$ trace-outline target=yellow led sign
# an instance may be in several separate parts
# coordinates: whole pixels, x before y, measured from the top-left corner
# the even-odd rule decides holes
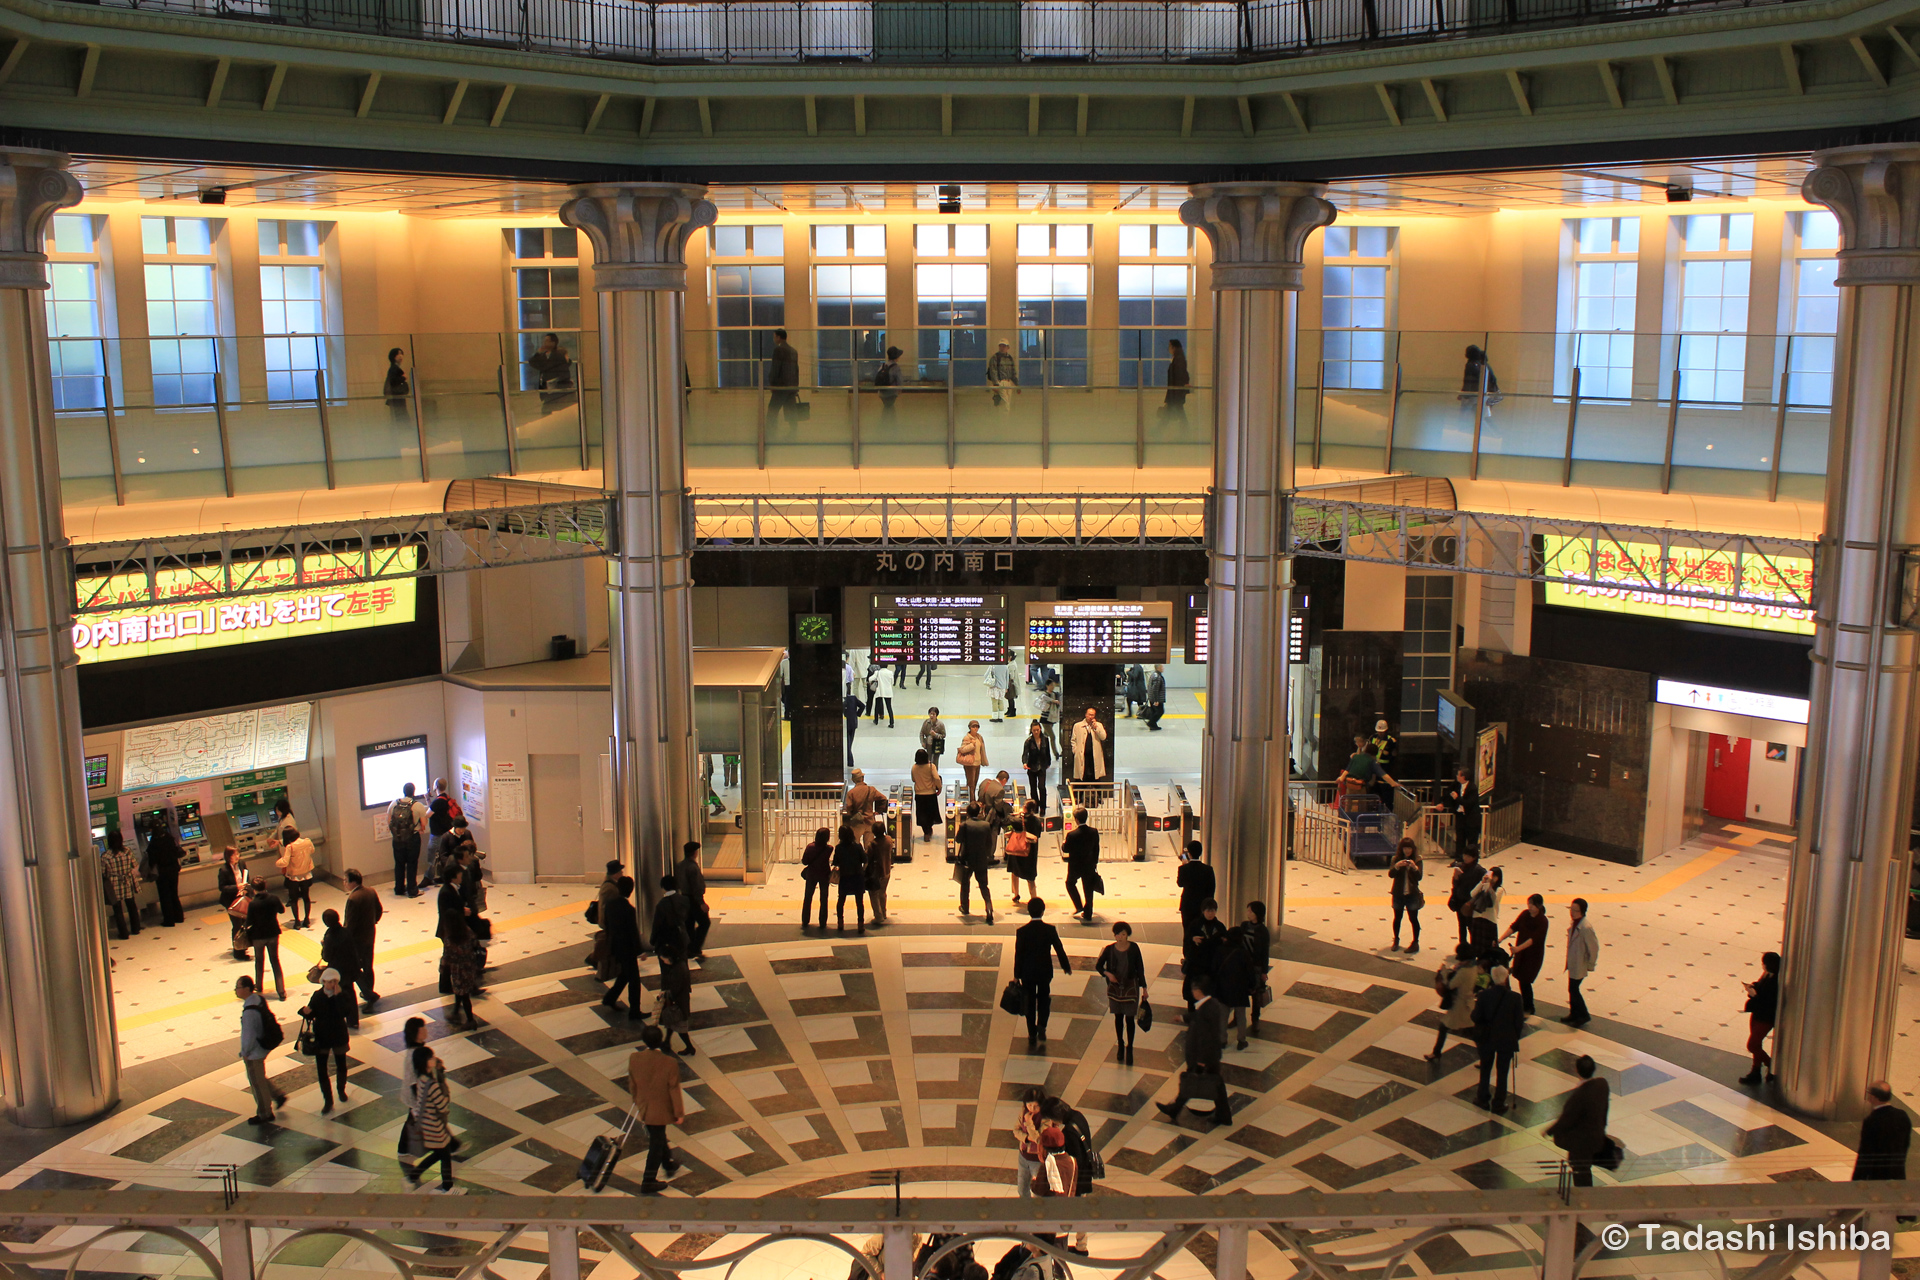
[[[1557,576],[1587,580],[1545,584],[1546,604],[1612,611],[1733,627],[1811,635],[1814,629],[1812,610],[1796,606],[1811,593],[1813,562],[1805,557],[1760,557],[1749,553],[1739,565],[1740,592],[1752,603],[1669,595],[1644,590],[1646,581],[1660,582],[1660,548],[1656,543],[1601,544],[1596,564],[1589,541],[1549,535],[1544,538],[1546,562]],[[1667,554],[1667,583],[1731,593],[1737,567],[1733,552],[1672,547]]]

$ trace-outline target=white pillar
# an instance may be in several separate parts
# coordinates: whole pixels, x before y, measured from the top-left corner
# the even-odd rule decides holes
[[[1280,852],[1288,765],[1286,628],[1292,562],[1285,553],[1285,502],[1294,485],[1296,317],[1306,237],[1336,217],[1318,184],[1262,182],[1194,186],[1180,219],[1207,234],[1213,248],[1215,443],[1209,543],[1209,668],[1204,749],[1204,841],[1217,873],[1222,919],[1237,923],[1246,901],[1266,900],[1270,926],[1278,933],[1284,881]]]
[[[1866,1111],[1864,1089],[1888,1073],[1908,885],[1909,831],[1914,815],[1916,748],[1916,634],[1898,626],[1900,550],[1920,546],[1915,416],[1920,410],[1920,329],[1915,313],[1920,275],[1920,145],[1846,147],[1818,154],[1802,194],[1834,212],[1842,229],[1837,283],[1841,289],[1824,525],[1819,551],[1811,713],[1803,769],[1805,803],[1789,878],[1777,1066],[1786,1100],[1801,1111],[1830,1118],[1855,1118]]]
[[[684,462],[685,369],[683,326],[687,240],[717,217],[703,187],[664,183],[626,183],[577,187],[559,218],[587,235],[594,248],[602,357],[602,402],[605,486],[619,503],[617,545],[608,559],[616,842],[648,902],[657,897],[659,877],[679,860],[681,845],[698,831],[697,746],[692,715],[690,533]]]
[[[0,686],[5,694],[0,729],[0,1042],[0,1091],[13,1121],[46,1128],[92,1119],[118,1103],[118,1061],[103,924],[100,867],[91,842],[86,791],[81,771],[82,741],[60,481],[44,296],[48,283],[42,238],[54,211],[79,203],[82,193],[62,154],[0,147],[0,541]]]

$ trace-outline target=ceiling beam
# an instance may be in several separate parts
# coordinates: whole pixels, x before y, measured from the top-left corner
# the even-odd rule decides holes
[[[865,136],[867,131],[866,108],[866,100],[865,95],[855,94],[854,99],[855,127],[856,136]]]
[[[1523,116],[1531,116],[1535,113],[1530,99],[1528,79],[1515,69],[1507,69],[1506,78],[1515,103]]]
[[[1195,95],[1184,95],[1182,109],[1181,138],[1190,138],[1192,134],[1195,106]]]
[[[1395,127],[1400,127],[1403,122],[1391,88],[1386,83],[1376,82],[1374,87],[1388,119]]]
[[[651,96],[643,100],[639,132],[639,136],[644,139],[650,136],[651,132],[657,103],[657,99]]]
[[[1250,138],[1254,136],[1256,131],[1251,99],[1246,95],[1241,95],[1236,98],[1242,136]]]
[[[1619,71],[1610,60],[1602,60],[1595,64],[1610,106],[1615,109],[1623,109],[1625,105]]]
[[[1885,32],[1894,43],[1897,49],[1916,67],[1920,67],[1920,52],[1916,52],[1915,47],[1894,24],[1890,24],[1885,27]]]
[[[217,108],[222,97],[230,69],[231,59],[223,56],[216,61],[211,78],[205,104],[206,109],[211,110]]]
[[[85,47],[77,89],[76,97],[84,99],[90,96],[97,71],[101,54],[101,45],[89,43]]]
[[[941,95],[941,132],[943,137],[951,137],[953,132],[953,94],[947,93]]]
[[[1664,99],[1669,106],[1678,106],[1680,101],[1673,69],[1665,55],[1655,54],[1652,60]]]
[[[1039,94],[1029,94],[1028,99],[1028,137],[1038,137],[1040,130],[1040,106],[1041,98]]]
[[[499,128],[504,122],[517,88],[515,84],[509,83],[500,90],[488,124],[490,128]]]
[[[442,126],[451,126],[456,120],[469,87],[469,80],[461,79],[456,81],[447,101],[442,117]]]
[[[697,98],[702,137],[713,137],[713,128],[711,102],[709,97],[703,95]]]
[[[1787,42],[1778,46],[1782,66],[1790,91],[1797,96],[1804,96],[1806,92],[1798,49],[1793,43]]]
[[[359,99],[355,114],[356,118],[366,118],[372,109],[383,75],[381,71],[375,70],[369,74]]]
[[[277,61],[274,65],[262,103],[262,113],[270,113],[274,111],[284,84],[289,64]]]
[[[1863,37],[1859,35],[1854,35],[1849,38],[1849,42],[1861,63],[1877,86],[1883,89],[1888,87],[1889,81],[1886,71],[1880,66],[1877,58],[1867,46]]]
[[[1300,133],[1305,134],[1310,131],[1308,120],[1301,103],[1292,92],[1283,92],[1280,96]]]
[[[1447,123],[1449,118],[1440,88],[1433,79],[1422,79],[1421,84],[1430,108],[1440,123]]]
[[[598,97],[583,128],[583,133],[590,134],[594,132],[611,100],[611,93],[602,93]]]
[[[804,96],[804,102],[807,132],[811,136],[817,136],[818,130],[817,100],[815,95],[809,94]]]
[[[9,80],[20,63],[31,42],[26,37],[20,37],[14,41],[4,61],[0,63],[0,85],[4,85]]]
[[[1077,97],[1076,110],[1076,137],[1087,137],[1088,127],[1089,105],[1089,95],[1080,93]]]

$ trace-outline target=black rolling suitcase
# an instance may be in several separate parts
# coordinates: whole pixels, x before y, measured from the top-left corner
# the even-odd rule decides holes
[[[597,1192],[605,1187],[613,1174],[625,1145],[636,1124],[637,1114],[631,1107],[622,1129],[594,1138],[579,1167],[578,1176],[587,1190]]]

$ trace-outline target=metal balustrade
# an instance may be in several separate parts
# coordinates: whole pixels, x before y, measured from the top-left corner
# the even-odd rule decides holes
[[[1517,29],[1575,26],[1710,9],[1739,8],[1784,0],[1509,0],[1492,5],[1463,0],[672,0],[620,4],[605,0],[78,0],[85,3],[446,43],[487,45],[628,62],[784,64],[1226,63],[1301,56],[1324,50],[1456,38]]]

